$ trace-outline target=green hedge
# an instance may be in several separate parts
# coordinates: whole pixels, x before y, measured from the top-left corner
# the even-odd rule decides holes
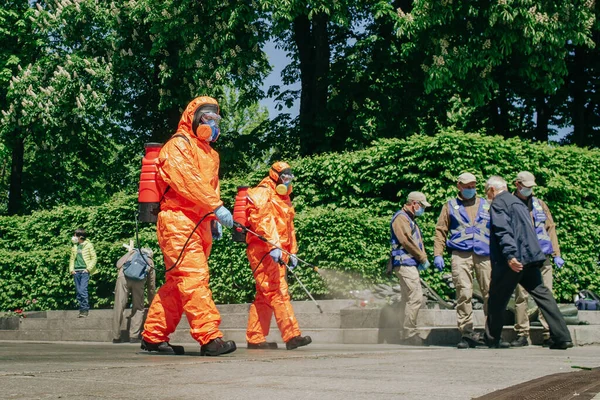
[[[530,170],[537,178],[536,194],[547,202],[557,223],[559,240],[566,264],[563,270],[555,271],[555,293],[560,300],[569,301],[578,288],[599,289],[600,281],[597,265],[600,241],[600,188],[595,182],[600,166],[600,152],[571,146],[553,146],[512,139],[446,131],[434,137],[416,135],[404,140],[390,139],[377,141],[369,149],[350,153],[324,155],[290,161],[295,173],[294,201],[297,211],[296,225],[300,248],[299,256],[319,266],[320,274],[308,269],[299,269],[299,277],[318,298],[347,296],[348,291],[375,281],[385,281],[384,271],[389,245],[389,219],[411,190],[422,190],[434,207],[419,219],[428,253],[432,257],[434,226],[443,202],[456,195],[455,178],[460,172],[469,171],[479,177],[478,190],[482,193],[484,179],[493,174],[504,176],[510,183],[520,170]],[[20,217],[0,217],[0,311],[33,306],[26,302],[35,298],[39,309],[75,308],[73,283],[67,272],[70,237],[75,228],[82,226],[88,230],[99,256],[99,271],[89,284],[92,307],[102,308],[111,307],[116,273],[114,263],[124,252],[122,245],[134,236],[136,194],[119,194],[100,207],[61,207]],[[212,289],[216,301],[220,303],[248,302],[253,298],[254,287],[243,244],[232,243],[226,232],[226,239],[215,243],[210,260]],[[231,208],[237,185],[256,185],[268,171],[267,167],[250,175],[222,181],[222,197]],[[141,226],[141,241],[155,250],[158,271],[163,268],[153,226]],[[454,295],[440,281],[440,274],[429,271],[424,276],[435,288],[449,296]],[[293,298],[306,298],[301,288],[290,279]],[[164,278],[159,271],[159,284]]]

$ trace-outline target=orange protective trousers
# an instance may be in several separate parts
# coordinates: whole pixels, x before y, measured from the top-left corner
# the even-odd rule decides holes
[[[273,313],[282,338],[286,342],[301,334],[290,300],[286,278],[286,267],[274,262],[268,253],[273,247],[258,239],[251,234],[247,235],[247,255],[256,283],[256,295],[255,300],[250,307],[246,338],[248,343],[258,343],[265,342],[270,329],[270,325]],[[276,194],[275,189],[275,183],[269,178],[265,178],[258,187],[248,192],[249,200],[247,212],[250,229],[262,235],[270,241],[293,254],[297,253],[297,247],[293,223],[294,211],[288,196],[283,197]],[[288,259],[284,252],[284,259]]]

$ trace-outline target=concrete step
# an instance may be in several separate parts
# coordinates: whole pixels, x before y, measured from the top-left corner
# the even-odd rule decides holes
[[[579,310],[578,313],[579,319],[582,321],[586,321],[591,325],[600,325],[600,311],[583,311]]]
[[[326,313],[338,312],[342,309],[355,305],[356,301],[352,299],[347,299],[343,300],[318,300],[317,302],[325,314]],[[247,313],[250,306],[247,302],[246,304],[217,304],[217,309],[223,314]],[[306,301],[292,301],[292,305],[294,309],[295,313],[320,313],[314,302],[308,300]]]
[[[399,333],[397,329],[389,328],[365,328],[343,329],[330,328],[328,329],[302,329],[302,334],[311,336],[315,343],[370,344],[379,344],[383,343],[394,344],[400,344]],[[111,342],[111,330],[97,330],[81,329],[76,331],[58,330],[0,330],[0,340],[49,341],[78,341]],[[460,340],[460,335],[456,327],[418,327],[419,333],[428,345],[447,346],[455,346]],[[597,326],[589,325],[568,326],[575,345],[581,346],[592,345],[600,345],[600,330]],[[241,345],[246,344],[245,329],[222,329],[225,339],[235,341]],[[172,343],[192,344],[196,343],[189,333],[189,329],[178,329],[170,337]],[[542,341],[542,329],[538,327],[532,327],[530,332],[531,336],[530,340],[533,345],[540,345]],[[503,340],[511,341],[516,338],[516,333],[512,326],[505,326],[503,332]],[[277,329],[272,329],[266,340],[284,344]],[[480,332],[484,330],[482,325],[475,329]]]

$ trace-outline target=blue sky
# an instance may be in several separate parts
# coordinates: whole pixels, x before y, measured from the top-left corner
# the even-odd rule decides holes
[[[291,61],[286,55],[286,52],[280,49],[277,49],[274,42],[268,42],[265,47],[265,51],[269,58],[270,63],[273,67],[272,72],[265,79],[262,89],[266,92],[271,85],[281,85],[283,87],[281,76],[281,72],[286,65]],[[292,108],[288,108],[284,107],[282,111],[279,111],[275,108],[276,104],[274,100],[270,98],[267,98],[260,101],[260,104],[268,109],[270,118],[273,118],[280,113],[289,113],[293,118],[299,113],[299,101],[295,102]],[[296,90],[300,88],[300,84],[299,83],[289,86],[284,87],[288,89],[294,89]]]

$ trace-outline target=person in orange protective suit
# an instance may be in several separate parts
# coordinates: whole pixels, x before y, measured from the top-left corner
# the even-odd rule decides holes
[[[285,263],[294,268],[299,260],[292,254],[297,254],[297,245],[293,220],[295,213],[289,196],[292,191],[291,182],[293,178],[291,167],[286,162],[276,162],[270,169],[269,176],[263,179],[257,187],[248,190],[248,204],[246,210],[249,229],[259,234],[276,246],[289,252],[291,256],[253,235],[247,235],[247,255],[256,283],[256,300],[250,305],[248,324],[246,336],[248,349],[277,349],[277,343],[266,341],[273,313],[280,332],[288,350],[307,345],[313,340],[308,336],[302,336],[291,304],[285,277],[286,271]]]
[[[142,350],[181,354],[182,346],[170,346],[169,337],[176,328],[184,311],[189,323],[191,336],[201,344],[201,355],[216,356],[236,351],[235,342],[222,340],[223,335],[219,328],[221,320],[220,315],[212,299],[212,293],[209,287],[209,269],[207,261],[211,251],[214,227],[219,223],[231,228],[233,224],[232,214],[223,206],[220,196],[218,173],[219,165],[219,155],[210,145],[219,135],[218,123],[220,119],[218,102],[210,97],[199,97],[191,101],[183,113],[176,133],[161,149],[157,162],[157,185],[162,195],[161,206],[157,222],[157,234],[167,270],[165,282],[156,295],[149,309],[143,332]]]

